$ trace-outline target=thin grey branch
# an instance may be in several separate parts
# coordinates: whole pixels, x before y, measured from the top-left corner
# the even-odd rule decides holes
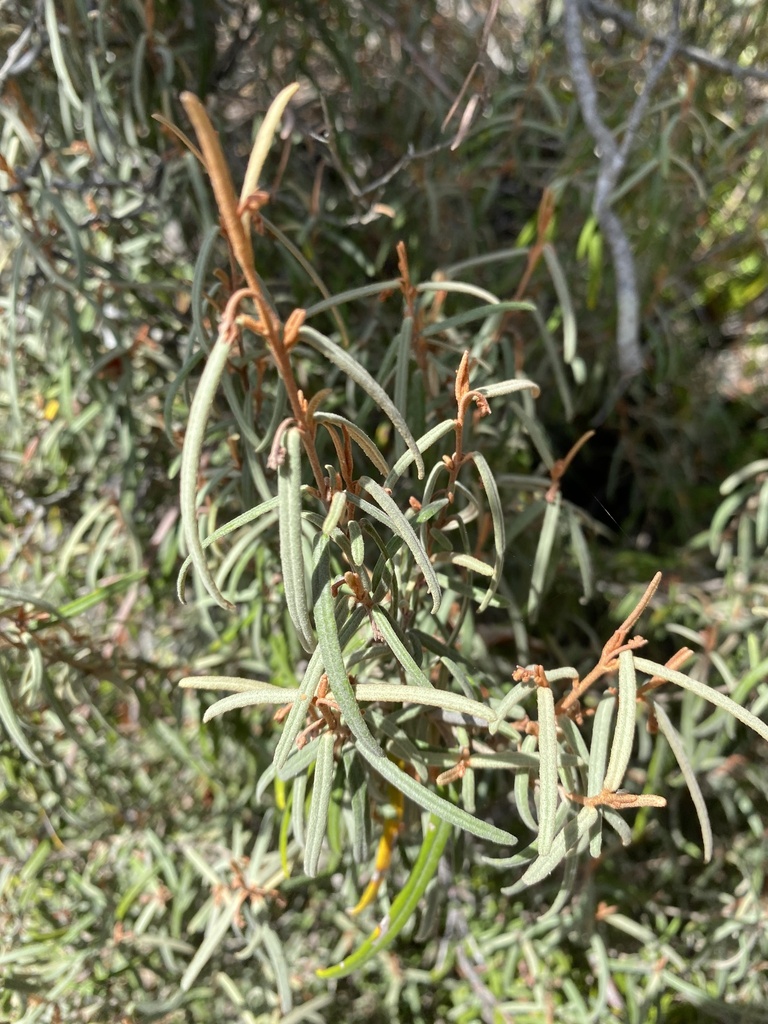
[[[683,44],[678,40],[674,51],[699,65],[740,80],[768,81],[768,70],[758,68],[752,65],[740,65],[717,56],[701,48]],[[587,0],[587,12],[596,18],[613,20],[635,38],[646,41],[657,47],[665,47],[670,39],[667,35],[650,32],[629,13],[601,0]]]
[[[675,0],[673,14],[673,29],[669,34],[662,54],[649,70],[643,90],[633,105],[620,144],[599,113],[597,93],[584,49],[580,0],[566,0],[564,11],[565,40],[573,84],[583,119],[598,148],[599,167],[593,200],[593,211],[610,248],[616,281],[617,327],[616,339],[619,368],[622,379],[628,380],[642,370],[643,361],[639,341],[640,304],[634,255],[620,219],[611,208],[611,201],[640,126],[647,111],[652,92],[678,46],[679,30],[679,0]]]

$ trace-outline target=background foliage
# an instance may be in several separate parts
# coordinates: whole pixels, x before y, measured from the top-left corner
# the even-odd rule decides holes
[[[598,163],[572,87],[559,6],[519,9],[447,4],[57,4],[53,1],[3,5],[2,128],[2,546],[0,550],[0,716],[3,725],[0,884],[0,1013],[8,1020],[493,1020],[764,1020],[766,746],[691,693],[672,692],[660,703],[681,737],[713,819],[713,855],[705,865],[690,795],[668,743],[639,730],[628,781],[635,793],[663,793],[669,806],[630,813],[633,845],[607,838],[598,860],[581,860],[566,903],[560,873],[523,892],[505,893],[512,879],[483,861],[497,850],[467,837],[454,840],[411,930],[354,976],[330,983],[314,975],[361,944],[409,877],[423,840],[419,813],[381,785],[368,860],[356,866],[331,843],[311,880],[299,864],[285,881],[279,841],[287,790],[263,786],[279,734],[268,712],[236,712],[201,723],[211,700],[176,686],[187,675],[254,676],[292,687],[302,654],[285,608],[276,531],[222,540],[211,563],[240,597],[234,617],[217,610],[193,572],[186,608],[177,605],[174,585],[184,544],[177,515],[180,444],[227,283],[228,260],[208,179],[194,157],[150,115],[157,111],[192,134],[178,98],[184,88],[204,96],[239,188],[260,119],[283,85],[301,83],[260,182],[270,193],[255,263],[280,315],[370,283],[371,297],[343,306],[343,333],[327,311],[316,320],[405,403],[414,432],[454,413],[453,381],[464,347],[480,357],[472,384],[526,375],[542,389],[522,420],[501,398],[473,429],[500,489],[508,539],[501,591],[509,605],[466,620],[493,700],[508,690],[518,662],[590,669],[657,569],[666,576],[641,626],[662,663],[683,642],[695,652],[685,671],[765,717],[767,484],[764,454],[765,212],[765,5],[681,4],[681,46],[660,78],[629,155],[615,203],[636,256],[645,372],[617,389],[612,262],[591,213]],[[266,463],[283,394],[254,338],[245,360],[226,376],[212,411],[200,473],[207,534],[275,491]],[[535,304],[539,317],[511,310],[500,344],[483,347],[494,318],[452,326],[436,337],[410,382],[395,377],[393,345],[403,325],[396,244],[404,241],[413,282],[450,279]],[[594,2],[585,13],[585,43],[604,121],[619,134],[654,54],[647,33],[666,31],[668,12],[647,4],[617,14]],[[402,448],[367,398],[307,348],[294,364],[305,394],[332,387],[330,410],[363,426],[393,463]],[[389,878],[358,923],[345,912],[363,893],[386,817],[403,816]],[[590,427],[598,427],[563,475],[561,518],[540,553],[552,467]],[[481,781],[482,807],[497,825],[509,824],[511,782]],[[481,299],[462,297],[426,315],[467,314]],[[564,361],[562,339],[573,314],[578,321],[578,351]]]

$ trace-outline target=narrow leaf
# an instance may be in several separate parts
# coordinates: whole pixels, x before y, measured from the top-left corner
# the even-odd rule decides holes
[[[388,463],[375,443],[360,427],[345,417],[334,413],[322,412],[316,412],[314,416],[315,421],[319,423],[328,423],[344,427],[352,438],[385,478],[390,471]]]
[[[412,527],[395,502],[379,484],[366,477],[361,477],[360,482],[365,491],[376,501],[388,518],[388,525],[407,545],[424,576],[426,584],[433,601],[432,612],[436,613],[440,606],[442,595],[438,580],[428,556]]]
[[[292,688],[284,688],[267,684],[262,684],[257,688],[246,692],[234,693],[217,701],[205,711],[202,722],[206,723],[214,718],[235,709],[264,704],[285,704],[292,703],[298,698],[299,690]]]
[[[495,709],[497,717],[496,722],[491,724],[490,730],[491,734],[496,732],[500,723],[505,720],[510,711],[533,692],[534,684],[526,681],[518,683],[507,692]]]
[[[335,770],[334,751],[335,735],[326,731],[315,744],[317,748],[317,755],[309,813],[307,822],[304,855],[304,872],[310,877],[316,877],[318,864],[327,825],[329,805],[332,793]]]
[[[361,746],[360,751],[375,771],[415,803],[446,821],[482,839],[502,845],[515,845],[517,841],[513,835],[472,815],[441,797],[436,793],[410,776],[386,758],[372,756],[366,748]]]
[[[417,686],[428,689],[432,689],[432,684],[420,667],[415,661],[405,645],[396,625],[387,611],[382,606],[378,605],[372,608],[371,613],[373,621],[397,660],[403,668],[408,678]]]
[[[563,323],[563,358],[565,363],[571,364],[576,356],[576,347],[577,341],[576,322],[567,279],[556,253],[551,244],[547,242],[542,250],[560,306]]]
[[[395,899],[385,920],[350,956],[333,966],[316,972],[321,979],[334,979],[344,977],[359,969],[374,956],[391,945],[413,914],[430,881],[435,875],[441,856],[453,827],[445,820],[432,816],[429,821],[422,846],[408,880]]]
[[[531,622],[535,622],[539,611],[547,573],[558,528],[561,505],[561,495],[559,490],[554,501],[547,504],[540,535],[535,556],[528,599],[528,614]]]
[[[578,565],[582,583],[584,601],[590,600],[593,594],[594,584],[594,576],[591,558],[585,536],[574,510],[567,508],[567,516],[571,540],[571,546]]]
[[[230,354],[230,342],[227,334],[222,331],[213,347],[202,375],[190,409],[182,453],[180,473],[180,509],[182,526],[192,562],[200,575],[206,589],[219,606],[229,611],[234,611],[234,605],[222,596],[207,564],[197,522],[196,505],[197,480],[202,449],[208,418],[219,382]],[[183,591],[179,590],[179,600],[184,603]]]
[[[281,90],[272,102],[257,133],[251,152],[242,187],[240,198],[241,204],[253,193],[258,189],[259,181],[264,164],[280,121],[289,102],[299,89],[299,83],[292,83]],[[244,225],[247,231],[249,218],[244,213],[243,218]]]
[[[539,855],[524,873],[517,883],[501,890],[504,895],[513,895],[536,884],[552,873],[571,851],[577,848],[583,836],[590,830],[597,820],[598,812],[594,807],[585,806],[580,811],[576,818],[572,818],[554,838],[549,853],[545,856]]]
[[[483,721],[491,722],[495,719],[496,713],[486,705],[460,694],[431,687],[427,689],[422,686],[407,686],[389,683],[359,683],[354,691],[358,701],[382,702],[386,703],[401,702],[442,708],[444,710],[473,716]]]
[[[310,653],[315,649],[316,643],[308,611],[301,523],[301,437],[298,428],[289,428],[284,435],[285,457],[278,470],[278,496],[280,504],[279,528],[281,564],[286,601],[291,619],[304,649]]]
[[[416,448],[423,455],[430,447],[447,434],[455,430],[455,423],[453,419],[442,421],[424,434],[416,441]],[[406,471],[414,461],[414,454],[410,449],[398,458],[384,482],[384,488],[392,488],[397,481]]]
[[[619,656],[618,689],[618,707],[616,724],[608,766],[603,785],[610,792],[615,793],[622,783],[631,756],[636,726],[637,707],[636,696],[636,677],[632,651],[623,651]]]
[[[710,862],[713,851],[713,837],[712,828],[705,800],[694,771],[686,752],[683,741],[660,702],[654,700],[650,695],[645,695],[652,707],[659,728],[669,744],[679,765],[693,802],[701,828],[705,862]]]
[[[354,690],[349,680],[343,656],[335,614],[335,608],[330,571],[329,539],[322,535],[318,540],[315,575],[313,588],[318,594],[315,605],[315,618],[319,648],[321,652],[323,666],[335,699],[351,732],[366,755],[378,759],[384,759],[384,753],[371,734],[359,708]]]
[[[398,338],[394,396],[394,402],[404,418],[408,411],[407,404],[408,396],[411,359],[412,355],[411,347],[414,323],[412,316],[405,316],[402,325]],[[401,455],[404,449],[401,438],[396,440],[396,454]]]
[[[492,519],[495,557],[491,581],[477,612],[482,613],[487,609],[499,586],[503,570],[504,554],[506,546],[505,520],[500,495],[493,472],[484,456],[478,452],[473,452],[469,454],[477,468],[485,490]]]
[[[539,816],[538,847],[540,856],[545,857],[549,855],[555,833],[555,824],[558,801],[558,751],[557,728],[553,693],[550,687],[538,686],[537,691],[538,720],[539,774]]]
[[[312,328],[304,325],[299,332],[300,338],[323,355],[338,367],[362,388],[389,418],[409,449],[417,466],[418,475],[420,479],[424,477],[424,463],[408,425],[394,403],[379,384],[362,365],[331,340]]]
[[[592,738],[588,766],[587,796],[596,796],[603,792],[606,766],[611,741],[613,717],[616,701],[614,695],[603,698],[599,703],[594,716]],[[602,844],[602,830],[594,830],[590,845],[590,854],[594,859],[600,855]]]
[[[42,767],[43,763],[33,750],[27,739],[20,721],[14,709],[9,690],[8,681],[3,672],[4,665],[0,659],[0,720],[10,740],[22,755],[35,764]]]

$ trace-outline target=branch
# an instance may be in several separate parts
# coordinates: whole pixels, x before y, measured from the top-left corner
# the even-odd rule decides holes
[[[572,80],[583,119],[598,148],[600,163],[593,201],[594,214],[610,247],[616,281],[617,327],[617,346],[620,375],[626,381],[641,371],[643,362],[639,341],[640,304],[634,258],[630,243],[619,218],[611,208],[611,200],[642,121],[648,109],[651,93],[678,46],[679,30],[679,0],[674,2],[673,27],[661,55],[648,72],[643,90],[634,103],[620,145],[599,112],[597,93],[584,50],[580,0],[566,0],[564,11],[565,40]]]
[[[682,44],[678,41],[674,52],[683,56],[696,64],[741,80],[768,81],[768,70],[762,70],[751,65],[743,66],[712,54],[701,48]],[[629,13],[601,0],[586,0],[587,12],[595,18],[601,18],[613,20],[635,38],[645,41],[658,48],[666,46],[668,42],[668,36],[657,33],[651,33],[645,28]]]

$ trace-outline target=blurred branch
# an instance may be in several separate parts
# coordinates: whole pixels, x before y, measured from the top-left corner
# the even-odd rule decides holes
[[[768,70],[763,70],[750,65],[743,66],[712,54],[698,47],[682,44],[676,41],[675,52],[702,66],[741,80],[753,79],[760,81],[768,81]],[[657,33],[652,33],[627,12],[601,0],[586,0],[586,10],[593,18],[612,20],[635,38],[643,40],[657,47],[666,47],[669,42],[669,36]]]
[[[584,50],[580,0],[568,0],[564,6],[564,35],[572,79],[583,119],[599,150],[599,170],[593,201],[594,213],[611,251],[616,282],[618,362],[622,381],[627,381],[642,370],[643,361],[638,338],[640,306],[635,263],[630,243],[619,218],[611,207],[611,200],[643,118],[646,114],[652,91],[677,48],[679,36],[679,0],[675,0],[673,11],[673,26],[661,55],[648,71],[644,88],[633,104],[620,144],[600,116],[596,89]]]
[[[0,69],[0,90],[7,78],[16,76],[24,72],[34,63],[42,49],[43,43],[39,33],[39,24],[43,16],[41,3],[38,3],[34,12],[14,43],[9,46],[6,58]]]

